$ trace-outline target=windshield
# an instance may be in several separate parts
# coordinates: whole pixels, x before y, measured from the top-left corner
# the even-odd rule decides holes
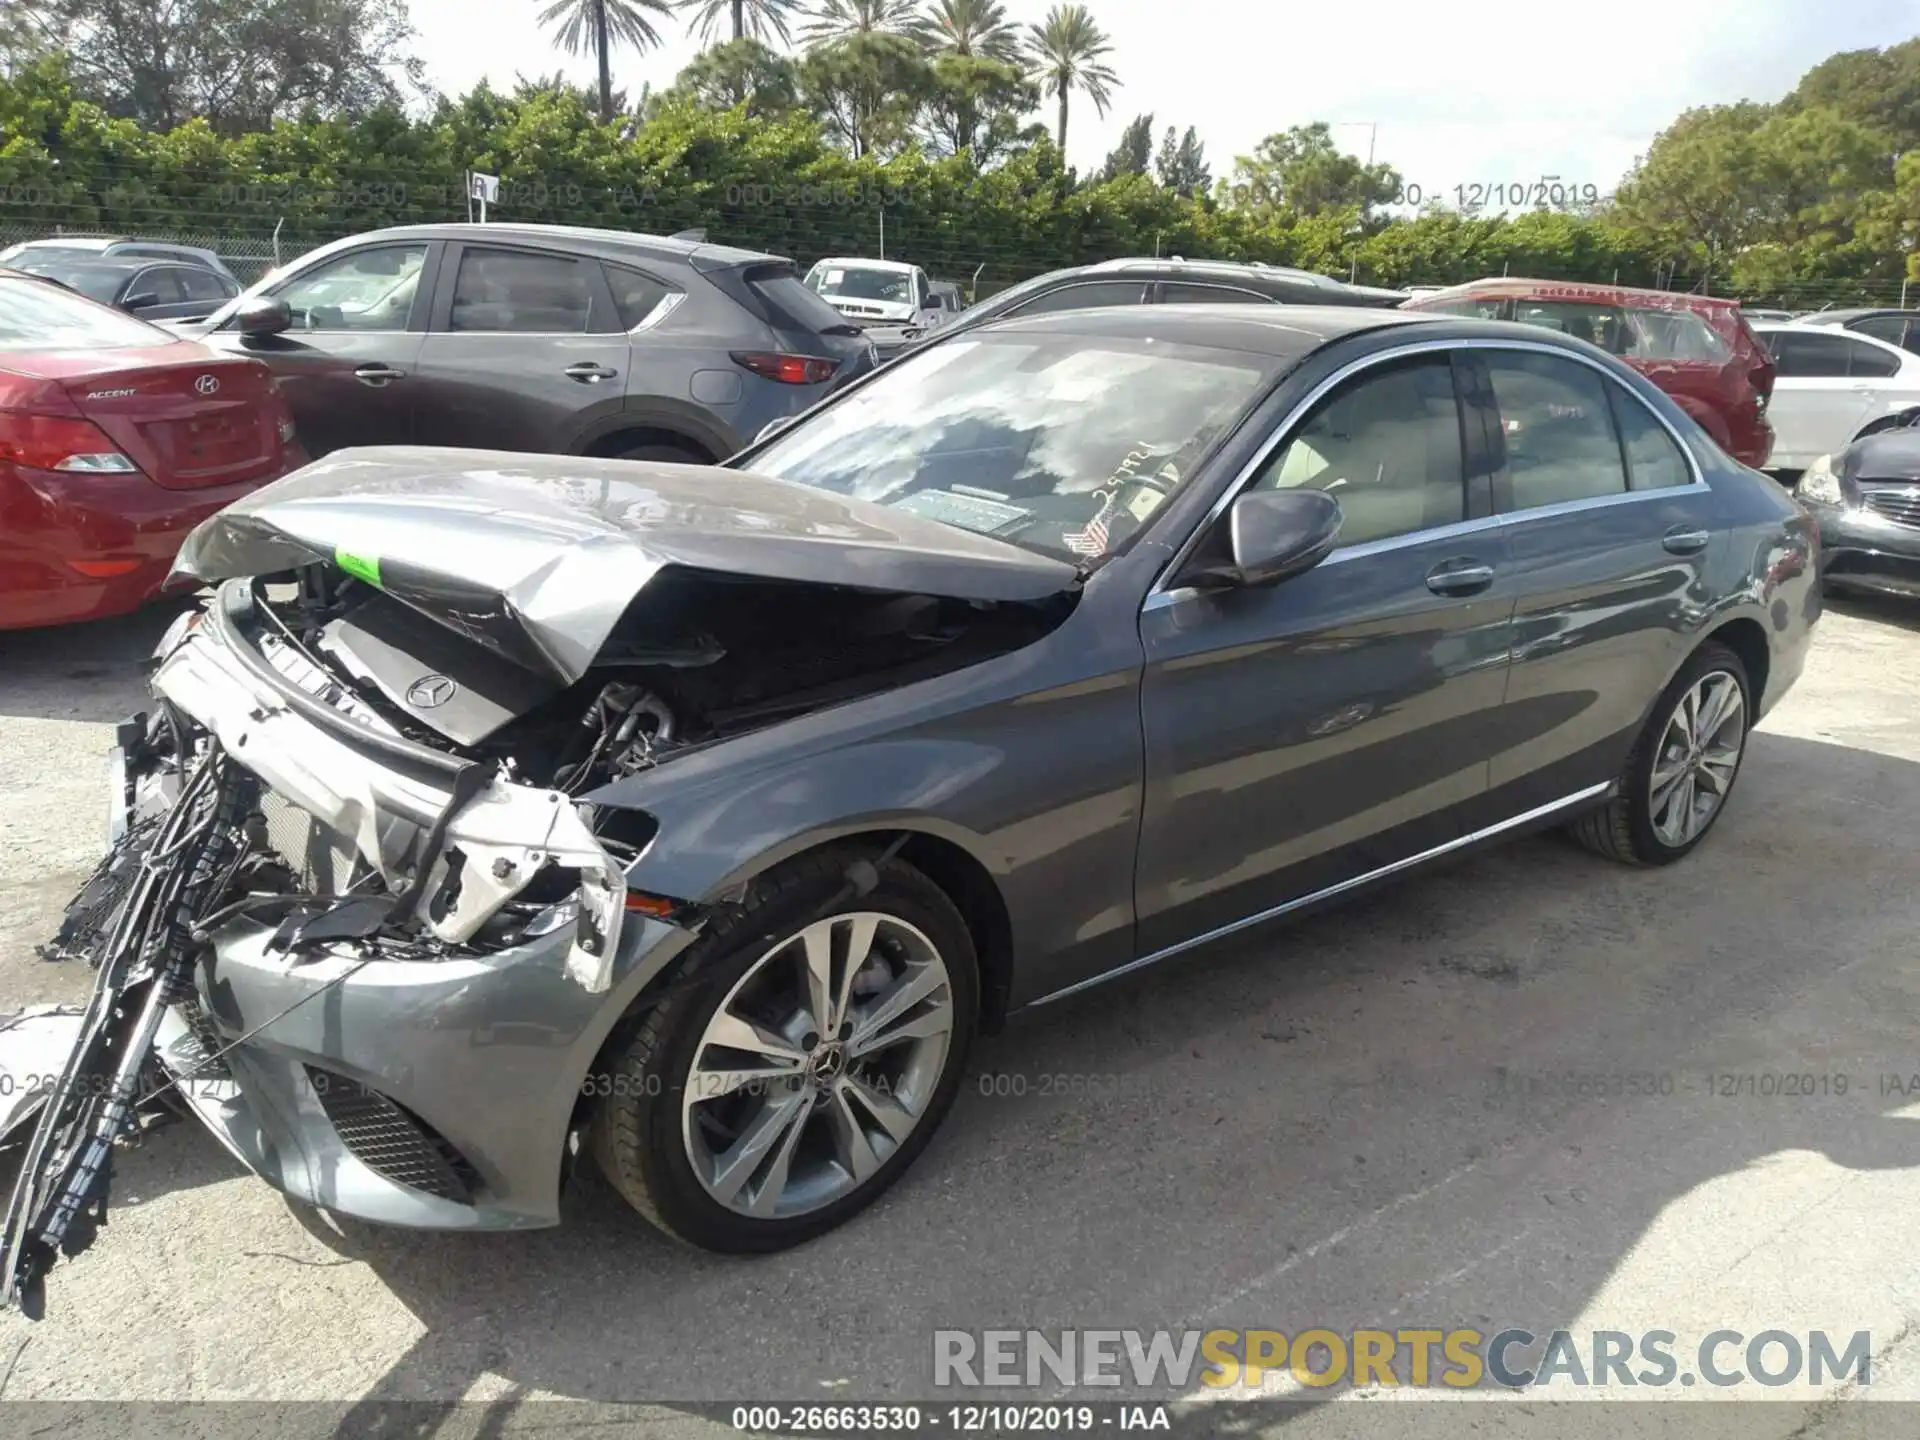
[[[0,278],[0,350],[44,350],[155,346],[176,343],[178,338],[142,321],[105,308],[46,282]]]
[[[813,288],[823,295],[842,298],[902,303],[910,303],[912,299],[911,275],[907,273],[856,267],[824,266],[816,269],[810,277]]]
[[[1052,555],[1090,563],[1119,551],[1184,482],[1215,441],[1270,384],[1280,363],[1269,357],[1086,334],[995,334],[955,341],[904,359],[872,381],[779,437],[745,463],[755,472],[895,507]]]

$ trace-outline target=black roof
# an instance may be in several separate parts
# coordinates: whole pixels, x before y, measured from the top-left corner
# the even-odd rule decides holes
[[[1799,316],[1801,323],[1828,324],[1845,324],[1857,319],[1880,317],[1920,318],[1920,310],[1904,309],[1897,307],[1870,307],[1849,309],[1820,311]]]
[[[184,263],[168,257],[122,255],[75,251],[59,255],[26,253],[16,258],[8,264],[27,273],[48,274],[91,273],[95,274],[128,273],[156,266]]]

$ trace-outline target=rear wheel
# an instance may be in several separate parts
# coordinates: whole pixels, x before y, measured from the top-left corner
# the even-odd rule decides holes
[[[856,900],[845,897],[848,855],[810,857],[786,871],[692,948],[685,980],[644,1019],[636,1036],[612,1066],[590,1141],[603,1172],[638,1211],[681,1240],[724,1253],[786,1249],[837,1226],[877,1199],[919,1155],[953,1101],[977,1018],[979,982],[970,933],[949,898],[921,872],[896,859],[878,865],[876,888]]]
[[[1626,763],[1613,799],[1569,826],[1572,837],[1591,850],[1624,863],[1650,865],[1669,864],[1692,852],[1719,818],[1742,764],[1752,711],[1750,681],[1744,663],[1732,649],[1712,641],[1697,651],[1662,695]]]

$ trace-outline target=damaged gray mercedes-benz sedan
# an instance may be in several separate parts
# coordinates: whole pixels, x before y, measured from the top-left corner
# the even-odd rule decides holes
[[[204,523],[179,565],[216,589],[159,646],[151,712],[120,727],[110,850],[55,942],[100,970],[74,1054],[39,1118],[7,1222],[7,1293],[38,1314],[47,1266],[85,1246],[104,1214],[113,1145],[157,1090],[176,1095],[242,1163],[298,1199],[369,1220],[414,1227],[511,1228],[555,1224],[566,1176],[587,1155],[639,1211],[682,1239],[722,1251],[771,1251],[823,1232],[876,1198],[921,1151],[956,1093],[969,1040],[1009,1015],[1489,839],[1556,823],[1612,858],[1658,865],[1688,854],[1722,813],[1754,723],[1796,678],[1819,603],[1811,522],[1775,485],[1728,460],[1665,396],[1599,350],[1524,327],[1356,310],[1151,307],[1006,321],[886,368],[720,468],[411,448],[337,452]]]

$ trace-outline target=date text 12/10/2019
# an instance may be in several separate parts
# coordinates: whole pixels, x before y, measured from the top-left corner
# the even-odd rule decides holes
[[[1518,179],[1463,182],[1442,186],[1425,186],[1411,182],[1402,184],[1393,196],[1391,204],[1418,208],[1431,203],[1450,204],[1457,210],[1565,208],[1588,207],[1598,204],[1606,196],[1595,183],[1566,181],[1556,176],[1543,176],[1533,180]]]

